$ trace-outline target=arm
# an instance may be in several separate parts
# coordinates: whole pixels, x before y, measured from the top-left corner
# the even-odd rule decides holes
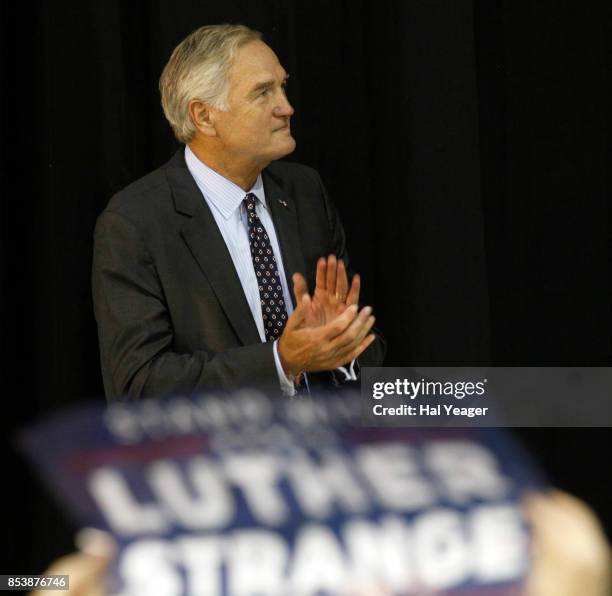
[[[108,399],[128,397],[133,399],[151,395],[192,393],[204,390],[229,389],[239,386],[256,386],[278,390],[278,378],[274,361],[272,344],[263,343],[234,348],[218,353],[202,350],[187,354],[174,352],[174,337],[171,317],[154,261],[139,232],[131,222],[118,213],[107,211],[100,216],[94,233],[94,253],[92,278],[94,310],[98,326],[101,362],[106,395]]]

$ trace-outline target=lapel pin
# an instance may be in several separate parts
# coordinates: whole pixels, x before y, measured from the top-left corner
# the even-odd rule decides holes
[[[278,199],[278,202],[285,207],[288,207],[287,203],[284,200]]]

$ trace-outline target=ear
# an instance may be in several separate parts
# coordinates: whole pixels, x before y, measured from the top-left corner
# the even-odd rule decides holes
[[[214,114],[215,110],[200,100],[198,99],[194,99],[189,102],[189,114],[196,129],[206,136],[217,136],[214,120]]]

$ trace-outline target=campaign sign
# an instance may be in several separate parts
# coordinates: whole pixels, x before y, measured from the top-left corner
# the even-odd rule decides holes
[[[512,438],[498,429],[361,428],[359,395],[343,394],[303,400],[273,399],[257,391],[241,391],[234,394],[151,400],[102,407],[96,404],[64,414],[28,430],[22,438],[26,451],[79,524],[110,531],[120,548],[108,580],[108,592],[125,596],[379,594],[515,594],[529,569],[530,535],[518,503],[525,490],[541,485],[538,474]]]

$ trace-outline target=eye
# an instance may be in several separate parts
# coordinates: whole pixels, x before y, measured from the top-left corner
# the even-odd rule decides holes
[[[267,97],[270,93],[270,88],[265,88],[267,89],[262,90],[259,95],[261,97]]]

